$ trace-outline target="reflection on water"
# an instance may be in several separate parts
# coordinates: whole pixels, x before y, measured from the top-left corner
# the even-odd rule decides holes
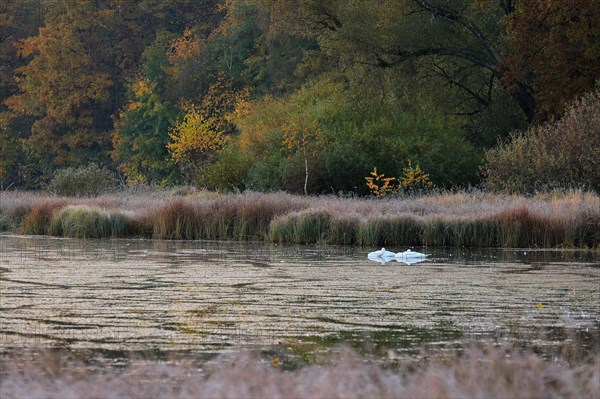
[[[426,249],[433,255],[417,265],[394,262],[379,264],[366,259],[366,249],[324,246],[283,246],[261,243],[213,242],[181,242],[150,240],[83,240],[40,237],[0,236],[0,351],[23,347],[66,347],[79,350],[99,350],[117,353],[136,351],[187,351],[217,353],[240,347],[259,348],[275,347],[319,351],[345,341],[356,348],[367,347],[382,352],[390,350],[407,353],[425,347],[446,347],[485,339],[520,342],[547,349],[574,340],[584,349],[597,351],[600,325],[600,257],[598,252],[576,250]]]

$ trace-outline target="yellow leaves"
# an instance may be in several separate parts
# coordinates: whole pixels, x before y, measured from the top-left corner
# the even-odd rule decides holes
[[[149,95],[153,93],[156,87],[156,82],[151,82],[147,79],[138,79],[132,84],[131,89],[134,94],[136,98],[142,98]]]
[[[429,181],[429,175],[422,170],[418,164],[413,168],[410,159],[407,167],[403,169],[404,176],[400,182],[400,185],[406,190],[410,192],[421,191],[428,189],[430,189],[433,185],[431,181]]]
[[[391,196],[397,192],[397,188],[391,183],[397,178],[391,177],[386,178],[384,174],[379,174],[375,166],[373,170],[370,174],[372,176],[365,177],[366,183],[368,187],[372,194],[379,198]]]
[[[365,177],[367,186],[373,195],[379,198],[391,197],[396,195],[400,192],[405,192],[413,194],[425,191],[432,188],[433,184],[429,179],[429,175],[423,171],[418,163],[414,168],[409,159],[408,166],[403,169],[404,175],[400,180],[393,177],[387,177],[383,174],[379,174],[376,167],[370,172],[370,176]],[[393,181],[398,180],[396,184]]]
[[[154,95],[156,87],[156,83],[152,82],[145,78],[140,77],[134,81],[130,88],[133,94],[133,98],[130,101],[127,106],[127,111],[133,111],[141,107],[144,100],[150,96]],[[120,117],[123,117],[122,113]]]
[[[244,101],[236,111],[236,116],[235,123],[241,131],[238,142],[240,147],[243,151],[259,155],[267,155],[270,150],[270,143],[281,143],[282,130],[289,120],[289,105],[283,100],[267,96],[260,99],[252,101]]]
[[[200,162],[209,160],[222,149],[226,141],[226,137],[222,129],[221,123],[214,117],[209,117],[205,116],[203,110],[195,106],[189,106],[183,120],[176,124],[169,134],[171,141],[166,145],[174,162],[179,163]]]

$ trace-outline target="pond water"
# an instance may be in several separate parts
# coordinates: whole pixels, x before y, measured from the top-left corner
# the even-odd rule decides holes
[[[100,351],[117,357],[136,352],[217,354],[242,348],[264,350],[278,348],[312,354],[331,349],[342,341],[356,348],[369,347],[372,353],[387,356],[391,353],[408,356],[424,348],[449,348],[484,340],[516,342],[550,352],[563,345],[574,345],[585,351],[598,351],[600,332],[600,255],[597,251],[569,250],[415,248],[432,254],[426,261],[411,265],[395,262],[380,264],[366,259],[371,248],[320,246],[290,246],[251,242],[164,241],[156,240],[84,240],[0,235],[0,352],[7,353],[16,348],[59,348]]]

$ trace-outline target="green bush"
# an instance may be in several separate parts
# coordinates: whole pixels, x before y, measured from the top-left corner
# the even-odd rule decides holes
[[[595,90],[570,104],[562,118],[556,122],[544,125],[531,127],[527,131],[514,133],[508,142],[499,143],[498,147],[487,152],[486,156],[487,162],[485,169],[486,178],[485,183],[489,190],[516,193],[529,193],[578,188],[590,188],[600,193],[600,89]]]
[[[226,191],[242,191],[246,189],[246,185],[248,172],[254,162],[251,156],[243,152],[235,145],[231,145],[226,147],[220,155],[218,161],[205,167],[204,175],[205,179],[204,184],[207,188]]]
[[[86,197],[97,196],[113,189],[118,185],[118,181],[111,172],[94,164],[87,165],[89,166],[75,168],[71,167],[58,170],[52,179],[47,188],[50,192],[58,195],[67,196]]]
[[[308,192],[312,194],[347,192],[368,194],[364,178],[376,166],[389,176],[401,176],[408,162],[420,165],[436,186],[447,187],[477,183],[482,154],[468,142],[459,120],[430,109],[404,110],[394,98],[359,96],[343,84],[324,78],[310,83],[287,98],[265,99],[251,104],[250,111],[239,123],[240,134],[235,140],[240,152],[250,155],[252,161],[239,165],[239,156],[221,157],[218,168],[223,171],[249,168],[245,171],[235,172],[235,176],[244,176],[244,187],[262,191],[284,190],[297,193],[304,192],[305,160],[308,164]],[[311,127],[317,134],[309,145],[292,151],[285,141],[287,132],[298,130],[298,125]]]

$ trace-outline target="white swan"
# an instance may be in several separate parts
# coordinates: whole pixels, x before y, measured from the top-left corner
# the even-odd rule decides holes
[[[381,248],[381,250],[377,251],[370,252],[367,257],[371,259],[376,258],[391,258],[395,257],[396,253],[389,251],[385,250],[385,248]]]
[[[381,256],[383,258],[394,258],[396,255],[396,253],[389,251],[386,250]]]
[[[368,255],[369,258],[373,258],[380,257],[386,252],[385,248],[380,249],[382,250],[370,252]]]
[[[407,265],[411,265],[427,261],[427,257],[415,257],[403,258],[395,257],[397,258],[393,258],[396,262],[401,263],[403,263]]]
[[[425,254],[418,252],[414,252],[409,249],[404,252],[399,252],[395,254],[395,258],[399,259],[418,258],[424,258],[431,255],[432,254]]]

